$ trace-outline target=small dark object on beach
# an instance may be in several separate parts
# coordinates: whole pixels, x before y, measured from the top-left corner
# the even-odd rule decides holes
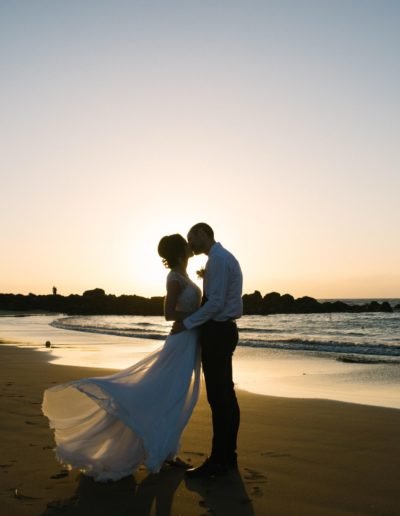
[[[46,341],[45,346],[47,347],[45,348],[50,348],[51,346],[51,342],[50,341]]]

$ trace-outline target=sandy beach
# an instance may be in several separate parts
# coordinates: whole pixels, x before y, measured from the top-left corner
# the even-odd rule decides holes
[[[143,468],[130,477],[114,483],[96,483],[75,470],[67,471],[54,458],[52,432],[41,412],[42,391],[49,386],[82,377],[108,374],[106,370],[63,366],[47,363],[45,354],[32,350],[0,345],[1,374],[0,401],[2,417],[0,447],[0,514],[5,515],[175,515],[342,515],[396,515],[400,513],[400,496],[398,488],[398,477],[400,470],[400,410],[325,401],[268,397],[238,391],[242,414],[242,420],[239,438],[239,472],[211,480],[186,480],[182,469],[167,469],[156,475],[151,475]],[[201,463],[208,451],[210,436],[209,410],[203,393],[184,435],[180,457],[191,464]]]

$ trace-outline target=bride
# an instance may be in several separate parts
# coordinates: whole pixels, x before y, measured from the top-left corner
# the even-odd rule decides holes
[[[49,388],[44,393],[42,409],[55,433],[56,455],[60,462],[79,469],[97,481],[116,480],[133,473],[142,463],[152,472],[158,472],[165,461],[173,460],[178,452],[181,434],[189,419],[198,398],[200,371],[200,358],[196,330],[189,330],[168,336],[162,347],[131,367],[110,376],[87,378]],[[158,247],[159,254],[170,271],[167,277],[167,292],[164,309],[166,320],[180,321],[199,307],[201,302],[201,291],[189,278],[186,271],[188,259],[191,255],[187,242],[181,235],[163,236]]]

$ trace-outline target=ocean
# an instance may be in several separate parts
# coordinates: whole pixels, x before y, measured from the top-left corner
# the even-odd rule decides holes
[[[393,362],[400,363],[400,311],[391,313],[346,313],[312,314],[280,314],[264,316],[243,316],[238,322],[240,337],[239,346],[275,350],[283,350],[295,352],[310,353],[345,361],[372,362]],[[147,316],[73,316],[57,318],[52,324],[55,328],[121,336],[142,339],[165,340],[172,325],[161,317]]]
[[[234,378],[238,388],[265,395],[326,399],[400,408],[400,311],[388,313],[281,314],[264,316],[245,316],[238,320],[240,340],[234,355]],[[46,353],[50,362],[65,365],[84,365],[103,368],[121,369],[129,366],[160,347],[170,331],[171,324],[161,317],[145,316],[68,316],[61,314],[12,317],[4,314],[0,319],[0,340],[4,342],[11,341],[14,345],[32,347]],[[388,300],[393,307],[400,302],[396,300]],[[46,340],[51,342],[51,348],[44,347]],[[351,300],[352,303],[365,302],[369,300]]]

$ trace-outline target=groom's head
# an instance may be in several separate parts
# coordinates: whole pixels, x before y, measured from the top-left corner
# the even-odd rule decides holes
[[[189,245],[194,254],[198,255],[203,253],[207,254],[212,246],[215,242],[214,237],[214,233],[211,227],[207,224],[202,222],[194,225],[189,231],[187,237]]]

